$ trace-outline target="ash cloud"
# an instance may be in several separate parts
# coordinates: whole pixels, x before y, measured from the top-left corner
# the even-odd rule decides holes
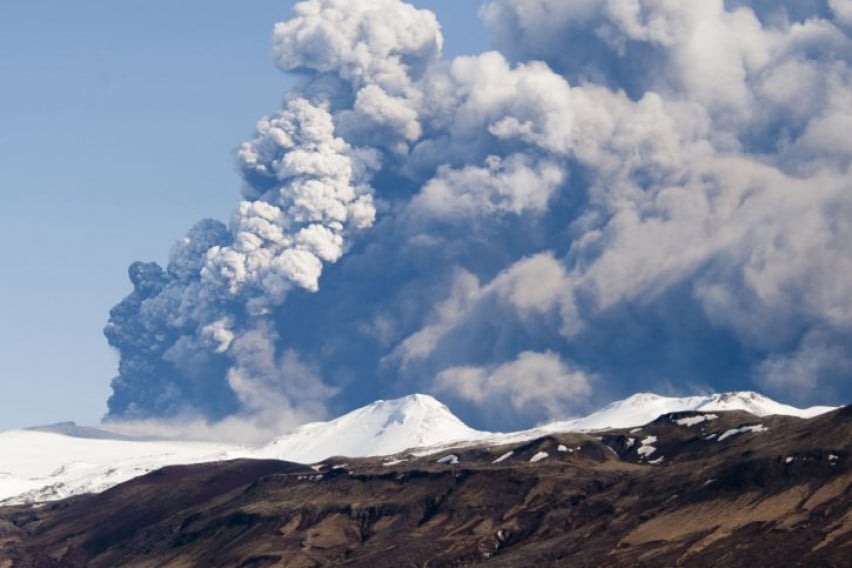
[[[275,429],[350,409],[375,399],[424,390],[441,396],[474,425],[501,428],[564,417],[637,390],[759,389],[793,403],[847,402],[852,394],[852,247],[852,95],[849,2],[670,2],[662,0],[491,0],[480,11],[499,51],[442,59],[442,34],[434,15],[396,0],[311,0],[297,4],[291,18],[273,28],[273,56],[279,68],[302,78],[279,111],[257,122],[256,135],[236,152],[244,183],[231,223],[203,220],[175,245],[166,268],[140,262],[130,267],[133,292],[112,310],[105,335],[122,357],[109,404],[111,420],[195,416],[208,421],[249,420]]]

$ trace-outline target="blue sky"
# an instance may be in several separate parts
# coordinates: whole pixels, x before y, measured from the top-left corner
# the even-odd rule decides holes
[[[226,1],[127,2],[36,0],[0,3],[0,60],[2,124],[0,131],[0,233],[3,276],[0,286],[0,316],[3,330],[0,345],[0,429],[65,420],[94,423],[103,416],[117,359],[101,334],[110,307],[130,291],[126,267],[136,259],[163,261],[172,243],[195,221],[207,216],[227,220],[235,204],[240,183],[233,164],[233,150],[249,136],[256,120],[277,108],[289,79],[270,62],[270,37],[273,24],[287,17],[293,2],[260,0],[246,4]],[[435,10],[442,19],[448,54],[480,51],[487,41],[476,17],[477,3],[436,0],[415,3]]]

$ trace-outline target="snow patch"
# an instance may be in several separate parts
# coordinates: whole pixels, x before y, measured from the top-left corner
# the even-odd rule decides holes
[[[695,416],[683,418],[675,420],[675,423],[680,426],[691,427],[700,424],[704,422],[718,419],[718,415],[714,414],[703,414]]]
[[[535,463],[543,460],[549,457],[549,453],[544,451],[539,451],[541,452],[538,452],[530,458],[529,462],[531,463]]]
[[[459,463],[459,459],[457,455],[453,454],[448,455],[443,457],[437,460],[436,463],[446,465],[455,465]]]
[[[644,458],[646,458],[652,454],[656,451],[656,447],[648,445],[650,446],[643,446],[638,449],[637,453]]]
[[[652,454],[656,451],[656,448],[652,445],[657,442],[657,437],[652,435],[647,435],[640,443],[641,447],[637,449],[637,455],[638,453],[641,459],[646,459]]]
[[[500,463],[506,460],[511,457],[514,453],[514,451],[508,451],[494,460],[493,461],[492,463],[495,464]]]
[[[742,433],[753,432],[753,433],[764,432],[768,430],[763,424],[757,424],[759,425],[744,426],[737,428],[727,430],[718,437],[717,441],[721,442],[722,441],[728,438]]]

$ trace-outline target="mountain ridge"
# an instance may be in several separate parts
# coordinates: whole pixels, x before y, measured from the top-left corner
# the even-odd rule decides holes
[[[279,460],[236,460],[165,467],[102,492],[39,506],[0,507],[0,565],[19,568],[143,566],[348,567],[387,568],[402,566],[577,566],[581,567],[714,566],[729,568],[782,565],[846,568],[852,549],[852,405],[808,419],[779,415],[758,416],[739,410],[708,413],[690,410],[665,414],[644,426],[589,433],[542,433],[533,439],[469,444],[427,455],[405,454],[402,459],[333,457],[308,466]]]
[[[679,398],[642,393],[614,402],[583,418],[554,422],[519,432],[497,433],[480,431],[469,427],[451,412],[448,407],[430,395],[416,394],[390,400],[379,400],[329,421],[304,424],[260,447],[163,440],[125,439],[120,433],[111,439],[110,431],[61,423],[52,426],[0,433],[0,503],[43,502],[81,494],[101,491],[164,466],[238,459],[276,459],[311,464],[335,455],[351,457],[392,456],[408,451],[422,456],[449,448],[474,445],[496,445],[528,440],[554,433],[601,431],[645,425],[662,415],[675,412],[746,411],[756,416],[783,414],[801,417],[816,415],[832,409],[825,407],[798,409],[749,391],[734,392]]]
[[[829,406],[814,406],[806,408],[799,408],[781,403],[753,391],[731,391],[719,393],[681,397],[668,397],[646,392],[637,393],[621,400],[615,401],[584,417],[552,422],[539,427],[547,431],[600,430],[610,428],[619,428],[639,426],[649,422],[661,415],[672,412],[692,411],[701,412],[724,411],[746,411],[757,416],[782,415],[809,418],[836,409]]]

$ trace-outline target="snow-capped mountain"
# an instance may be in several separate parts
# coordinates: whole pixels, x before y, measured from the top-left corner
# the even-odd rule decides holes
[[[734,392],[710,395],[706,397],[707,401],[699,405],[695,410],[702,411],[716,411],[743,410],[759,416],[782,415],[795,416],[801,418],[811,418],[835,409],[835,407],[825,406],[814,406],[802,409],[777,402],[757,393],[749,391]]]
[[[254,453],[256,457],[284,459],[304,463],[312,463],[334,455],[357,457],[389,455],[408,449],[421,448],[463,441],[476,441],[488,438],[490,434],[472,429],[459,419],[443,404],[429,395],[416,394],[394,400],[386,401],[380,400],[328,422],[319,422],[307,424],[265,446]]]
[[[305,424],[261,447],[248,447],[198,442],[131,439],[103,430],[66,424],[0,433],[0,503],[49,501],[83,493],[97,492],[168,465],[208,462],[240,458],[272,458],[311,464],[332,456],[362,457],[392,455],[408,450],[423,454],[463,444],[500,444],[523,439],[532,439],[552,432],[576,432],[641,426],[666,413],[682,411],[718,411],[743,410],[759,416],[782,414],[807,418],[829,411],[831,407],[800,409],[782,404],[753,392],[729,393],[678,398],[642,393],[611,404],[583,418],[555,422],[530,430],[512,433],[490,433],[472,429],[459,419],[442,403],[428,395],[417,394],[390,401],[378,401],[330,421]]]
[[[641,426],[664,414],[685,411],[711,412],[716,411],[744,411],[761,417],[775,414],[808,418],[833,410],[835,407],[817,406],[802,409],[780,403],[750,390],[707,395],[684,397],[666,397],[650,393],[639,393],[622,400],[614,402],[599,410],[585,417],[546,424],[538,429],[550,432],[588,431]]]
[[[445,406],[431,396],[417,394],[390,401],[377,401],[330,421],[306,424],[260,448],[184,441],[129,440],[105,430],[77,426],[69,423],[0,433],[0,503],[47,501],[84,493],[97,492],[167,465],[197,463],[239,458],[280,459],[305,463],[313,463],[334,455],[357,457],[388,455],[408,449],[428,447],[456,442],[481,440],[490,435],[468,427]]]

